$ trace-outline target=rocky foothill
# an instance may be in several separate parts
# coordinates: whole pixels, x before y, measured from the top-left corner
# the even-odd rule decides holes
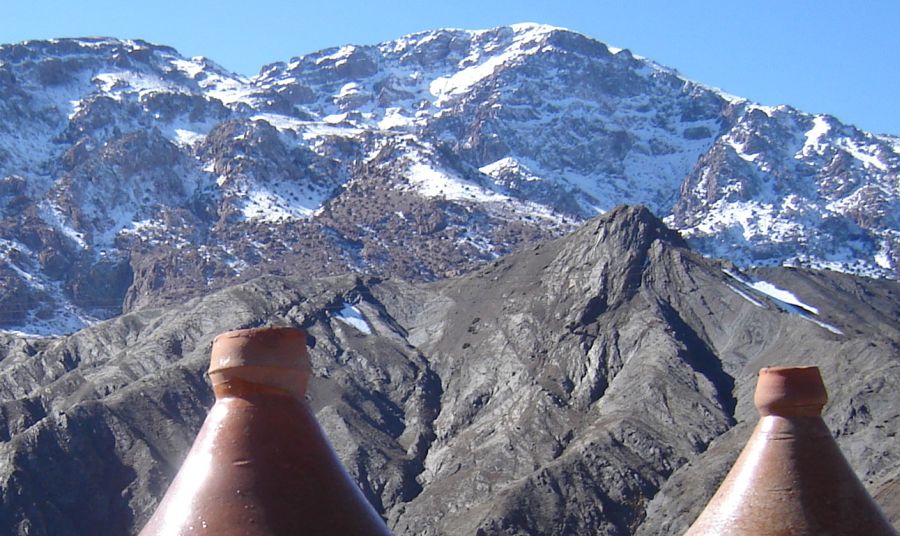
[[[898,365],[900,286],[897,282],[792,267],[742,271],[731,262],[708,259],[690,249],[684,239],[642,207],[619,207],[579,227],[572,234],[519,250],[464,275],[425,284],[357,274],[313,279],[301,273],[262,277],[169,307],[143,307],[67,336],[38,338],[3,335],[0,373],[0,530],[5,534],[72,535],[133,533],[146,521],[181,462],[213,399],[205,374],[212,337],[224,330],[265,325],[297,325],[308,329],[314,373],[308,400],[346,467],[397,535],[559,534],[678,535],[691,523],[735,458],[757,417],[751,399],[759,367],[784,364],[820,366],[830,393],[824,418],[858,475],[895,524],[900,523],[897,484],[900,475]]]

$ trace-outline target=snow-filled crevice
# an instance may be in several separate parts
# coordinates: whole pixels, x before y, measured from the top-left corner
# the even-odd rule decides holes
[[[764,306],[761,302],[750,295],[754,293],[761,294],[767,297],[783,311],[794,314],[823,328],[834,334],[841,335],[845,334],[840,329],[817,318],[819,314],[818,308],[803,302],[794,294],[788,290],[782,289],[767,281],[755,280],[737,272],[727,269],[722,271],[731,278],[740,283],[743,289],[727,284],[730,289],[748,301],[759,307]]]

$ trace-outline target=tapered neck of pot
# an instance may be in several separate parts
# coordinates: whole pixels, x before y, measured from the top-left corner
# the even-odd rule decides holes
[[[754,403],[761,416],[775,415],[785,417],[821,417],[822,411],[828,399],[826,390],[819,369],[815,367],[773,367],[760,369],[757,386],[754,396]]]
[[[831,435],[821,415],[827,396],[820,372],[817,367],[780,367],[761,369],[754,400],[761,418],[737,460],[715,494],[685,536],[704,536],[712,534],[747,536],[778,536],[788,534],[863,534],[869,536],[897,536],[855,474]]]
[[[230,331],[216,337],[212,347],[209,374],[217,398],[232,396],[244,396],[250,393],[269,393],[304,398],[311,371],[311,367],[306,348],[306,336],[304,330],[288,327],[270,327]]]

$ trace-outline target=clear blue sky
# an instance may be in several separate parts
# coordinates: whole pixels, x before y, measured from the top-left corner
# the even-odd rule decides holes
[[[900,0],[759,0],[751,2],[696,0],[613,1],[593,0],[447,0],[439,2],[336,0],[332,1],[224,0],[164,0],[133,2],[99,0],[33,1],[17,0],[1,6],[0,43],[12,43],[30,39],[96,35],[142,39],[175,47],[185,56],[204,55],[231,70],[248,75],[257,73],[264,64],[341,44],[372,44],[422,30],[443,27],[478,29],[520,22],[539,22],[566,27],[672,67],[695,80],[769,105],[789,104],[805,111],[829,113],[869,131],[900,135]]]

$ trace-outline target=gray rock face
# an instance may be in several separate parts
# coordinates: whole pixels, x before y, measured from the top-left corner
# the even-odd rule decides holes
[[[36,334],[67,334],[96,320],[147,307],[176,303],[266,274],[283,275],[298,270],[313,276],[359,273],[427,282],[469,272],[506,254],[571,231],[576,224],[622,203],[643,203],[686,236],[699,251],[730,259],[742,266],[798,265],[897,278],[899,139],[862,132],[825,115],[812,116],[786,107],[767,107],[730,97],[683,78],[676,72],[564,29],[525,24],[482,31],[436,30],[376,45],[333,48],[267,66],[251,80],[236,76],[204,58],[186,59],[169,47],[114,39],[65,39],[0,46],[0,300],[0,328]]]
[[[309,331],[314,372],[309,401],[345,465],[397,534],[677,534],[692,521],[739,450],[755,417],[751,402],[757,369],[773,363],[821,366],[831,396],[825,418],[857,473],[898,524],[895,488],[900,461],[897,400],[900,291],[897,282],[781,268],[743,274],[730,263],[706,259],[686,248],[683,239],[642,208],[621,207],[587,223],[571,235],[508,255],[468,275],[426,284],[353,276],[319,279],[267,276],[165,309],[141,309],[59,339],[3,338],[0,375],[0,532],[7,534],[85,534],[134,532],[148,517],[178,467],[212,400],[204,375],[212,336],[224,330],[271,324],[301,325]]]

